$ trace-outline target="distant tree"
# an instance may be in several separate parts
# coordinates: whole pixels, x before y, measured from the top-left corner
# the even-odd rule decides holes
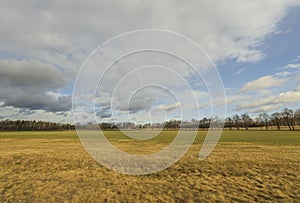
[[[210,122],[211,120],[205,117],[203,118],[199,121],[199,128],[203,129],[208,128],[209,128],[210,124]]]
[[[225,123],[225,125],[227,128],[228,126],[231,131],[233,126],[234,122],[233,124],[233,119],[231,117],[227,117],[229,118],[226,118]]]
[[[24,131],[43,130],[64,130],[75,129],[75,126],[68,124],[64,124],[49,122],[40,121],[36,122],[34,119],[34,121],[22,120],[11,121],[11,120],[4,120],[0,121],[0,131]]]
[[[240,130],[240,126],[241,120],[239,116],[240,115],[234,114],[236,115],[233,115],[232,119],[233,119],[235,126],[237,129],[238,130]]]
[[[300,126],[300,109],[296,109],[298,110],[295,110],[294,114],[295,122],[297,126]]]
[[[268,128],[270,120],[270,116],[266,113],[264,112],[262,115],[264,122],[266,130],[268,130]]]
[[[164,128],[165,129],[171,129],[178,130],[180,127],[181,121],[177,120],[172,120],[174,119],[171,120],[166,122]]]
[[[246,129],[247,131],[248,129],[248,127],[250,123],[252,120],[250,116],[249,117],[248,113],[245,113],[241,115],[241,118],[244,124],[244,126]]]
[[[281,130],[280,123],[282,119],[282,117],[281,113],[277,112],[275,112],[271,115],[271,119],[276,127],[277,127],[277,130],[280,131]]]
[[[284,108],[282,111],[282,113],[283,119],[285,123],[289,128],[290,131],[294,130],[294,114],[292,109]]]
[[[265,126],[266,130],[268,130],[270,120],[270,116],[266,113],[265,112],[260,114],[259,114],[257,118],[256,119],[259,123],[262,131],[262,127]]]

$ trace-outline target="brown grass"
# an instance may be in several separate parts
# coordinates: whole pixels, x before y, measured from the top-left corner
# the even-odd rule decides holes
[[[50,139],[19,139],[2,138],[0,142],[0,202],[213,202],[217,201],[224,202],[300,202],[300,145],[277,145],[253,143],[224,142],[220,143],[208,159],[199,162],[198,155],[201,144],[194,144],[189,152],[180,161],[169,168],[158,173],[144,176],[133,176],[120,174],[104,168],[90,157],[76,138]],[[128,142],[122,142],[122,147],[127,144],[129,149],[132,143]]]

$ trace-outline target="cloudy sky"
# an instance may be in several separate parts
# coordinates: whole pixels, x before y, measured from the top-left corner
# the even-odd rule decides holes
[[[272,113],[286,107],[294,109],[299,108],[300,96],[300,0],[263,0],[243,1],[239,0],[219,1],[142,1],[136,0],[126,1],[15,1],[11,1],[1,1],[0,14],[0,119],[27,119],[48,120],[62,122],[72,122],[72,103],[71,99],[76,76],[83,63],[92,51],[108,39],[125,32],[143,29],[164,29],[184,35],[200,45],[214,62],[219,72],[225,88],[228,115],[247,112],[252,116],[262,112]],[[168,63],[159,64],[160,56],[156,53],[143,53],[142,56],[135,55],[139,60],[128,58],[117,64],[108,71],[97,91],[98,106],[97,115],[100,120],[114,120],[113,116],[123,116],[129,112],[131,119],[141,121],[150,115],[154,116],[181,117],[179,109],[181,105],[185,112],[190,112],[183,118],[208,116],[209,94],[203,87],[204,82],[196,79],[179,61],[165,59]],[[164,74],[162,69],[151,68],[151,73],[146,74],[148,82],[171,86],[167,88],[174,90],[168,92],[158,86],[149,87],[139,81],[144,81],[145,75],[149,69],[143,68],[129,75],[130,67],[145,66],[150,64],[170,66],[175,74]],[[191,91],[196,95],[197,107],[191,102],[179,103],[176,98],[191,98]],[[191,85],[190,90],[182,85],[186,83],[172,77],[178,74]],[[130,94],[131,100],[126,107],[122,102]],[[131,86],[144,86],[142,91],[138,91]],[[128,83],[122,76],[130,76],[127,80],[135,83]],[[123,87],[113,92],[115,86]],[[132,45],[140,41],[130,41]],[[199,109],[202,114],[195,114]],[[86,100],[91,95],[85,95]],[[186,54],[193,55],[194,51]],[[86,86],[90,80],[86,80]]]

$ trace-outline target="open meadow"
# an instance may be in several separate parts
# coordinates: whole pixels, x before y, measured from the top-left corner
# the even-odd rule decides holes
[[[203,161],[198,160],[199,150],[207,132],[199,131],[197,138],[187,154],[178,162],[167,169],[151,175],[135,176],[120,174],[105,168],[92,159],[80,143],[75,131],[62,131],[58,132],[0,132],[0,202],[193,202],[211,202],[215,201],[226,202],[300,202],[300,131],[224,131],[220,141],[211,155]],[[114,145],[125,151],[133,153],[146,153],[154,149],[166,147],[173,139],[177,131],[166,131],[154,139],[147,141],[135,141],[126,137],[117,131],[107,131],[106,136]]]

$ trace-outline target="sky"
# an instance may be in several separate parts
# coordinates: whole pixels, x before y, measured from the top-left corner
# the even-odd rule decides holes
[[[94,96],[89,92],[80,91],[80,102],[85,104],[79,107],[86,113],[82,118],[86,120],[94,116],[89,113],[87,103],[95,101],[96,110],[95,114],[99,122],[113,122],[129,120],[139,122],[153,120],[177,118],[182,119],[200,118],[211,115],[211,94],[222,102],[222,92],[218,92],[218,78],[216,74],[203,80],[196,76],[192,69],[172,55],[155,52],[143,52],[130,55],[112,65],[109,70],[104,66],[130,47],[138,47],[142,44],[150,47],[159,46],[182,54],[196,64],[196,71],[205,73],[206,68],[216,67],[224,87],[227,115],[248,113],[253,117],[262,112],[270,113],[281,110],[285,107],[296,109],[300,108],[300,1],[292,0],[214,1],[179,1],[175,0],[157,1],[126,0],[112,1],[15,1],[1,1],[0,14],[0,119],[13,119],[40,120],[73,123],[72,96],[79,70],[87,70],[87,75],[77,84],[89,88],[96,77],[104,75],[98,86]],[[167,30],[186,37],[199,45],[206,53],[199,54],[193,47],[185,46],[182,38],[164,34],[152,36],[146,34],[142,37],[135,35],[117,38],[110,46],[99,49],[99,45],[120,34],[141,29]],[[215,100],[215,110],[220,105]],[[88,59],[93,50],[95,54]]]

